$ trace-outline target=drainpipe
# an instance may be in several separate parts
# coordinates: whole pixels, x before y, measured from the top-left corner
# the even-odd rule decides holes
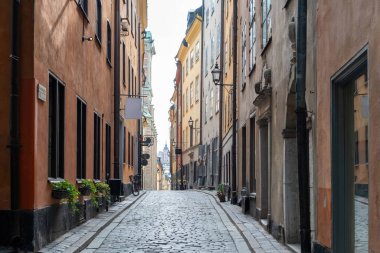
[[[219,86],[219,137],[218,158],[218,165],[219,174],[218,183],[221,184],[222,182],[222,175],[223,153],[223,119],[222,114],[223,116],[223,88]],[[221,33],[220,35],[221,37],[220,42],[221,40],[220,51],[220,69],[223,76],[224,74],[224,22],[224,1],[221,1],[221,19],[220,23],[221,30],[220,28]]]
[[[137,120],[138,130],[137,138],[138,152],[138,157],[137,174],[140,175],[139,186],[141,189],[143,177],[142,175],[141,160],[142,149],[141,142],[143,135],[141,120],[139,120],[141,119]],[[139,23],[138,28],[138,35],[137,33],[138,39],[138,77],[139,89],[139,93],[140,99],[142,94],[141,73],[142,73],[141,68],[141,23]],[[143,104],[139,105],[142,106],[142,105]]]
[[[120,0],[115,0],[115,7],[114,28],[115,26],[114,43],[115,47],[114,48],[114,129],[114,178],[120,178],[119,149],[120,151],[119,142],[119,134],[120,128],[119,130],[120,114]]]
[[[301,247],[301,251],[307,253],[311,252],[310,218],[310,206],[309,183],[308,151],[308,137],[306,123],[307,112],[305,96],[306,84],[306,54],[307,32],[307,0],[298,0],[298,9],[297,42],[296,55],[297,59],[296,72],[296,106],[297,122],[296,120],[297,128],[297,142],[298,164],[299,191],[300,211],[300,225]]]
[[[203,14],[205,13],[204,8],[204,4],[205,0],[202,0],[202,21],[198,20],[201,22],[202,31],[201,29],[201,38],[200,42],[201,46],[201,54],[199,55],[203,56],[203,50],[204,52],[203,43],[204,33],[203,20],[205,15]],[[202,103],[203,99],[203,95],[201,92],[200,99],[200,139],[198,145],[202,145],[202,129],[203,131],[202,125],[203,121],[202,112],[203,107]],[[201,63],[200,80],[200,89],[203,93],[203,68],[204,64],[203,57],[201,57]]]
[[[233,5],[233,62],[233,88],[232,86],[233,91],[232,98],[233,110],[232,114],[233,118],[232,117],[233,122],[232,131],[232,187],[231,194],[232,192],[231,201],[232,205],[237,203],[237,165],[236,159],[237,131],[237,0],[234,0]]]
[[[19,137],[19,67],[19,16],[20,2],[17,0],[11,0],[12,4],[11,39],[11,85],[10,104],[11,102],[10,115],[11,118],[10,123],[10,143],[7,148],[10,148],[10,157],[11,179],[11,209],[15,210],[19,208],[19,204],[20,190],[19,186],[20,184],[19,180],[20,176],[19,159],[20,142]]]

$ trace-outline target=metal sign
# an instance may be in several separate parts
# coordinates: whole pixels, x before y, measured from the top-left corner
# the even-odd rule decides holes
[[[142,115],[141,109],[142,103],[142,102],[141,98],[136,98],[128,97],[127,100],[125,107],[125,118],[128,119],[141,119]]]

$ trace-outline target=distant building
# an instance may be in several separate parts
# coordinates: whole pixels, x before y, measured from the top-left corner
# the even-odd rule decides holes
[[[142,155],[149,155],[150,157],[147,161],[147,165],[142,165],[143,175],[143,189],[148,190],[157,190],[157,131],[155,123],[155,109],[152,103],[153,96],[152,81],[152,60],[154,55],[156,54],[153,37],[150,31],[145,31],[144,46],[144,58],[143,73],[145,82],[142,88],[143,100],[142,113],[143,137],[146,141],[149,137],[152,141],[151,144],[147,146],[143,146],[142,151]]]

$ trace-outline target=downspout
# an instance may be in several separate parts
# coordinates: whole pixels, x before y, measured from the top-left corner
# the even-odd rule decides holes
[[[200,81],[200,92],[201,90],[200,97],[200,127],[200,140],[198,144],[198,145],[202,145],[203,141],[202,142],[203,118],[202,116],[203,102],[203,77],[204,57],[203,56],[204,49],[203,45],[204,31],[203,20],[205,12],[204,7],[205,0],[202,0],[202,12],[201,31],[201,37],[200,41],[201,49],[201,62]],[[201,174],[204,174],[206,167],[203,163],[202,166],[203,173]],[[199,151],[198,154],[199,156]]]
[[[140,183],[139,187],[141,188],[143,179],[141,165],[141,159],[142,149],[141,142],[143,135],[141,120],[140,118],[138,121],[137,119],[138,131],[138,136],[137,140],[138,150],[138,157],[137,159],[138,163],[137,174],[140,175],[140,179],[139,183]],[[141,23],[139,23],[138,28],[138,75],[139,91],[139,95],[141,99],[142,91],[141,93],[142,88],[141,79],[141,72],[142,74],[141,67]],[[139,105],[142,106],[142,105],[143,104]]]
[[[10,148],[10,157],[11,179],[11,209],[14,210],[18,209],[20,205],[19,201],[20,197],[20,184],[19,177],[20,179],[19,156],[20,150],[19,129],[20,125],[19,120],[19,108],[20,110],[19,101],[19,76],[20,72],[19,61],[19,20],[20,4],[19,0],[11,0],[12,4],[11,38],[11,88],[10,101],[11,105],[10,112],[10,143],[7,148]]]
[[[202,21],[198,20],[201,22],[202,31],[201,29],[201,38],[200,42],[201,46],[201,56],[203,56],[203,52],[204,50],[203,46],[204,30],[203,24],[204,10],[204,1],[206,0],[202,0]],[[204,94],[201,94],[200,99],[200,138],[199,145],[202,145],[202,129],[203,131],[202,125],[203,121],[202,114],[202,110],[203,106],[202,105],[203,97],[202,95]],[[200,82],[200,89],[203,93],[203,68],[204,64],[203,57],[201,57],[201,61]]]
[[[232,187],[231,194],[232,192],[231,201],[232,205],[237,203],[237,187],[236,183],[237,179],[236,175],[237,175],[236,149],[237,141],[237,84],[237,0],[234,0],[233,5],[233,62],[233,95],[232,100],[233,106],[233,110],[232,114],[233,118],[232,137]]]
[[[218,183],[221,184],[222,182],[222,176],[223,154],[223,142],[222,144],[223,136],[223,89],[221,86],[217,86],[219,87],[219,134],[218,161],[218,166],[219,174]],[[220,1],[221,3],[221,18],[220,16],[221,22],[221,30],[220,28],[221,33],[219,36],[221,37],[220,42],[221,40],[220,47],[220,62],[219,64],[222,75],[224,75],[224,22],[224,1]]]
[[[310,206],[309,183],[308,151],[308,136],[306,124],[307,111],[305,98],[306,82],[306,52],[307,30],[307,0],[298,0],[298,7],[297,44],[296,53],[297,60],[296,67],[296,106],[297,122],[296,120],[297,140],[298,166],[299,189],[300,225],[301,249],[302,253],[307,253],[311,252],[310,218]]]
[[[119,130],[120,112],[120,0],[115,0],[115,12],[114,21],[115,25],[114,46],[115,44],[114,51],[114,129],[115,127],[114,134],[114,178],[120,178],[120,173],[119,154],[120,150],[119,143],[119,134],[120,128]]]

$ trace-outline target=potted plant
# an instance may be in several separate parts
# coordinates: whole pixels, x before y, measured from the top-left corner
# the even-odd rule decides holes
[[[219,184],[217,190],[217,195],[220,201],[220,202],[224,202],[226,201],[225,198],[224,184]]]
[[[52,183],[52,197],[56,199],[65,200],[66,200],[68,204],[70,209],[75,212],[78,211],[77,204],[79,203],[78,198],[79,200],[79,192],[74,185],[65,180],[61,181]]]
[[[97,207],[98,206],[97,197],[97,191],[96,187],[94,183],[91,179],[82,179],[80,183],[79,190],[82,196],[89,196],[90,194],[90,198],[93,205]]]
[[[98,196],[103,197],[105,197],[107,201],[108,199],[110,202],[110,188],[108,184],[103,182],[99,182],[95,184],[97,190]]]

